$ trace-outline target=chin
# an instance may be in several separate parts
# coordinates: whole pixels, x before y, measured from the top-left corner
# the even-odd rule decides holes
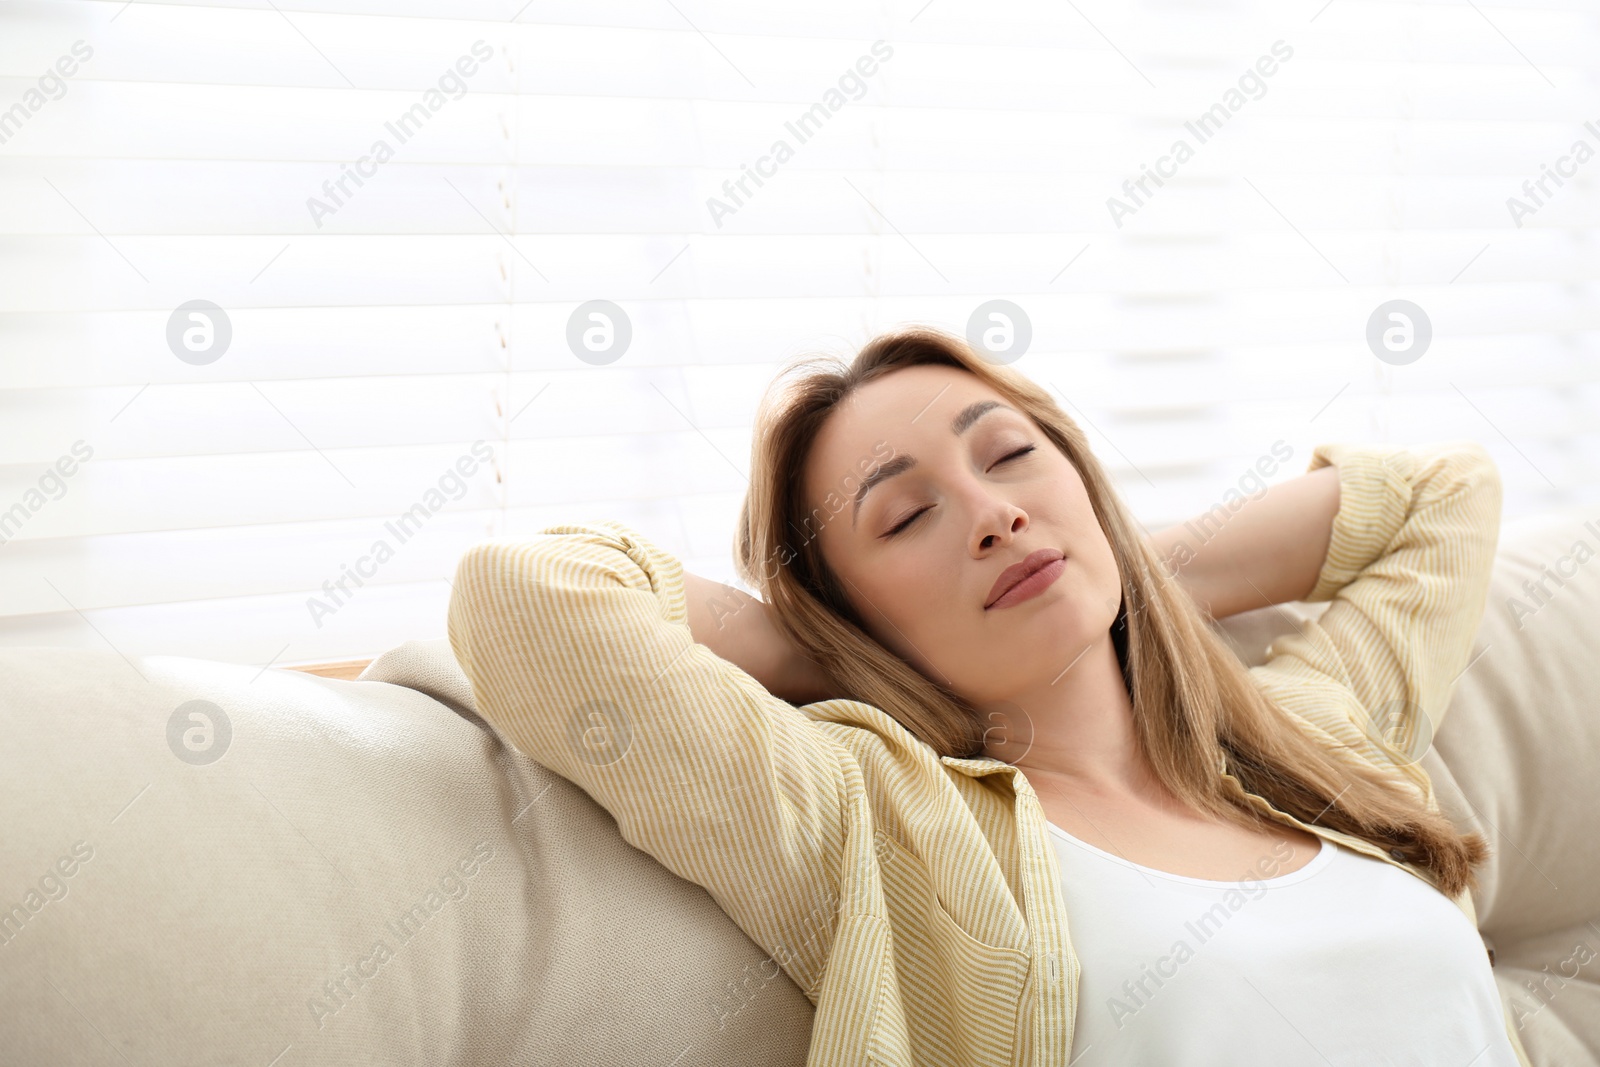
[[[1033,665],[1047,672],[1046,682],[1053,678],[1087,648],[1108,636],[1114,619],[1108,620],[1102,625],[1085,625],[1084,619],[1075,613],[1047,621],[1040,619],[1036,633],[1023,634],[1023,639],[1015,643],[1019,660],[1025,660],[1019,666],[1024,668]]]

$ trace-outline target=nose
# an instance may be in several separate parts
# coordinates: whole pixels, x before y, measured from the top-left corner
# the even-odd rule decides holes
[[[972,544],[972,553],[976,556],[1011,543],[1016,536],[1024,531],[1028,523],[1027,513],[1012,502],[997,498],[991,498],[974,525]]]

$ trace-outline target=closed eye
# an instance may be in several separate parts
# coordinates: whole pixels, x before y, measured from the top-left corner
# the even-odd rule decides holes
[[[999,462],[1006,462],[1012,459],[1018,458],[1034,451],[1036,446],[1030,444],[1002,458]]]
[[[910,515],[885,533],[883,537],[892,537],[904,530],[929,509],[932,505],[920,509]],[[997,461],[996,465],[1016,459],[1035,451],[1036,446],[1029,444],[1003,457]]]

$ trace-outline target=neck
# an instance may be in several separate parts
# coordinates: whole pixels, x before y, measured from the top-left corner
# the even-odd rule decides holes
[[[1075,650],[1069,662],[1053,667],[1046,675],[1016,690],[993,706],[983,755],[1017,766],[1032,781],[1037,777],[1054,785],[1110,796],[1148,795],[1154,790],[1155,777],[1136,741],[1130,698],[1109,630],[1088,647]]]

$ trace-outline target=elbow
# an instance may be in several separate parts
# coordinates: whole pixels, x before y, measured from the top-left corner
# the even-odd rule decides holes
[[[1461,456],[1464,469],[1463,479],[1477,485],[1491,487],[1498,494],[1501,484],[1501,475],[1498,464],[1487,447],[1479,441],[1467,440],[1459,443],[1455,449]]]
[[[471,545],[460,555],[455,568],[447,610],[446,630],[450,646],[458,662],[471,676],[474,660],[474,650],[485,638],[504,628],[500,619],[502,607],[510,607],[507,592],[513,584],[511,577],[519,572],[518,558],[532,550],[531,546],[500,539],[488,539]]]
[[[1503,494],[1502,476],[1498,464],[1486,446],[1475,440],[1455,440],[1419,450],[1423,461],[1417,472],[1417,481],[1430,484],[1435,498],[1471,498],[1476,506],[1473,510],[1493,516],[1493,525],[1498,526]]]
[[[479,597],[477,577],[487,572],[491,562],[490,554],[482,543],[469,547],[458,559],[453,577],[450,582],[451,588],[446,615],[447,638],[454,657],[470,678],[473,672],[472,636],[479,623]]]
[[[1500,468],[1488,448],[1479,441],[1465,441],[1460,443],[1455,452],[1454,487],[1457,491],[1470,497],[1474,505],[1473,510],[1493,534],[1497,535],[1500,524],[1503,504],[1503,486]]]
[[[1424,451],[1425,461],[1418,472],[1427,509],[1435,515],[1464,558],[1464,566],[1487,586],[1499,540],[1502,517],[1503,489],[1501,471],[1492,454],[1482,443],[1475,441],[1446,442]]]

